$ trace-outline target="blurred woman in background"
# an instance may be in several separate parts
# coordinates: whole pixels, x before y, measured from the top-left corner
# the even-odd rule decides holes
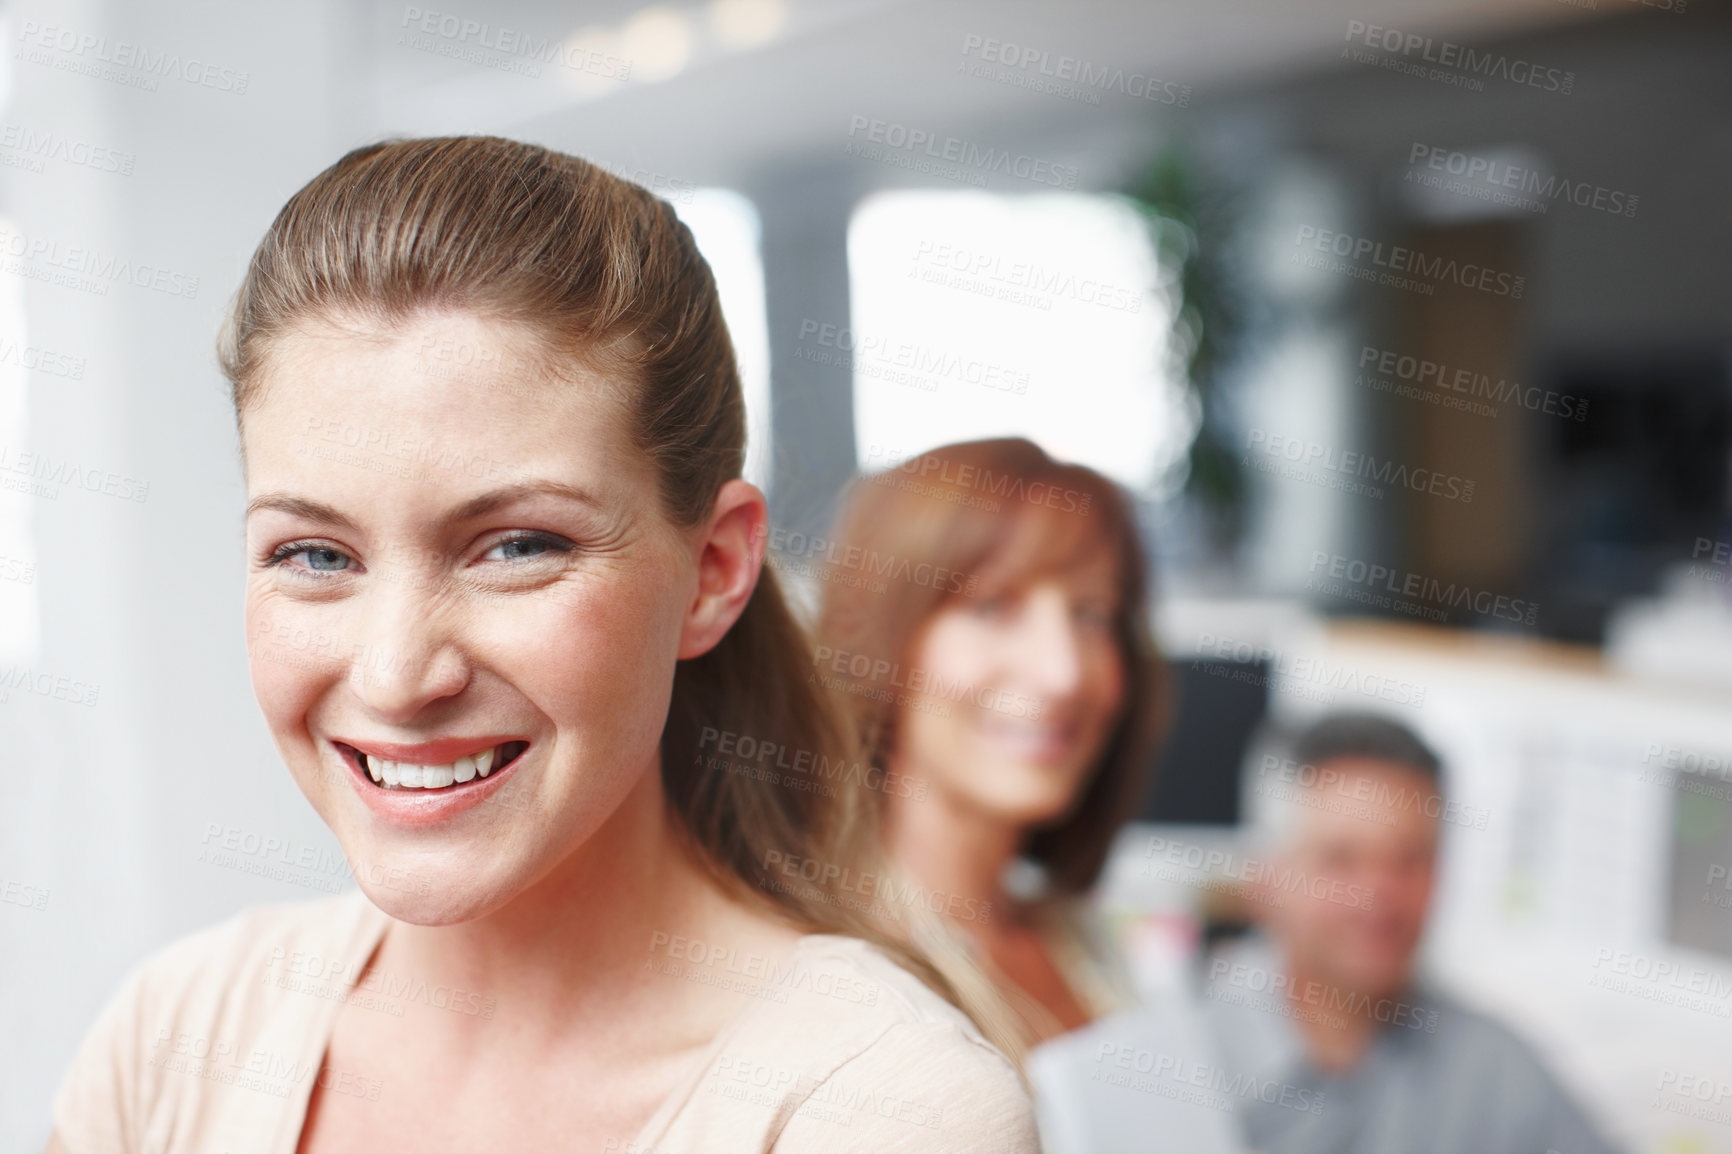
[[[1090,468],[1057,462],[1027,439],[996,439],[943,446],[856,482],[838,518],[820,613],[816,674],[850,702],[875,765],[902,786],[880,792],[888,850],[921,888],[923,905],[939,912],[1016,1012],[1030,1045],[1085,1024],[1135,1000],[1126,967],[1087,903],[1119,830],[1137,809],[1168,707],[1168,680],[1148,626],[1146,568],[1130,502],[1117,486]]]

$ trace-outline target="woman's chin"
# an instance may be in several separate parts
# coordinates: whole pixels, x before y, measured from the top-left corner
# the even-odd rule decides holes
[[[981,807],[992,813],[1005,824],[1023,828],[1045,825],[1067,816],[1076,795],[1073,789],[1040,788],[1036,787],[1014,793],[1006,792],[984,799]]]
[[[423,926],[454,925],[472,921],[497,911],[510,901],[513,893],[509,886],[489,883],[474,876],[473,870],[457,862],[449,866],[429,865],[424,861],[402,867],[388,862],[362,863],[351,860],[351,866],[360,889],[376,907],[396,920]]]
[[[1045,824],[1065,818],[1081,797],[1084,773],[1073,768],[1032,764],[1008,765],[1001,762],[998,779],[979,791],[981,805],[1007,823],[1025,827]]]

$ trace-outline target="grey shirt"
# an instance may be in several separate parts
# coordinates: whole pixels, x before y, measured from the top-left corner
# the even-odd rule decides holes
[[[1310,987],[1297,1002],[1272,988],[1283,969],[1278,952],[1263,939],[1253,938],[1220,952],[1204,966],[1203,1015],[1224,1065],[1302,1089],[1321,1108],[1300,1111],[1253,1097],[1243,1098],[1240,1115],[1249,1146],[1273,1154],[1617,1154],[1527,1043],[1499,1024],[1420,984],[1402,998],[1353,1002],[1353,1009],[1368,1009],[1382,1022],[1370,1049],[1351,1071],[1330,1074],[1310,1062],[1294,1017],[1324,1005],[1342,1006],[1354,996]]]

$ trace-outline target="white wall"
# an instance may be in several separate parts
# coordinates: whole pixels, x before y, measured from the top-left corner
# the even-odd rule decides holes
[[[8,451],[47,453],[52,466],[119,474],[112,488],[129,494],[148,481],[142,502],[60,482],[51,497],[5,494],[30,505],[35,587],[40,607],[38,656],[23,663],[48,694],[13,688],[0,706],[0,748],[11,768],[0,810],[0,885],[14,883],[0,916],[0,1149],[38,1150],[48,1135],[48,1102],[84,1031],[120,979],[149,949],[254,902],[315,896],[318,891],[198,861],[210,825],[300,844],[332,845],[276,757],[249,688],[240,618],[242,493],[230,414],[212,348],[219,317],[252,248],[284,198],[366,129],[348,84],[361,73],[346,58],[351,5],[334,0],[282,6],[24,0],[7,13],[5,125],[75,146],[112,148],[133,158],[129,175],[46,157],[40,171],[0,166],[0,208],[27,239],[59,242],[62,260],[74,246],[199,279],[195,296],[172,295],[121,281],[100,294],[36,280],[48,263],[0,274],[24,293],[29,343],[85,359],[83,379],[28,372],[29,429]],[[49,65],[29,59],[28,23],[121,42],[249,73],[244,95],[162,77],[154,93],[67,69],[97,54],[35,49]],[[68,702],[86,686],[98,687],[93,706]],[[46,909],[18,903],[47,889]]]

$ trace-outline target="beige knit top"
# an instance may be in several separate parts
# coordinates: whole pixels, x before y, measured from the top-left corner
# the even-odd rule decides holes
[[[337,897],[251,911],[164,948],[129,976],[86,1037],[54,1100],[53,1154],[295,1154],[314,1082],[327,1092],[378,1096],[382,1085],[360,1074],[326,1068],[323,1057],[344,1001],[388,1013],[405,999],[444,1000],[456,1012],[486,1013],[485,1000],[461,991],[354,986],[391,920],[358,891]],[[800,979],[767,989],[733,1019],[635,1137],[612,1144],[613,1151],[682,1154],[880,1152],[1038,1154],[1031,1104],[1013,1067],[959,1011],[864,941],[830,934],[801,937],[788,960]]]

